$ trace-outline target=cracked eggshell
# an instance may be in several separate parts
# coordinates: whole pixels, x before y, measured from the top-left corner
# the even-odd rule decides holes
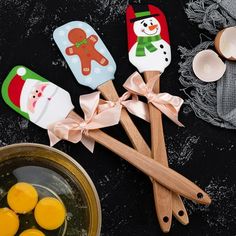
[[[224,29],[219,32],[218,33],[215,39],[215,47],[218,53],[225,58],[229,60],[236,61],[236,27],[230,27],[225,29]]]
[[[207,49],[200,52],[196,54],[193,60],[192,66],[195,74],[199,79],[205,82],[213,82],[218,80],[222,77],[225,72],[226,68],[226,66],[223,62],[219,57],[217,53],[216,53],[212,50]]]

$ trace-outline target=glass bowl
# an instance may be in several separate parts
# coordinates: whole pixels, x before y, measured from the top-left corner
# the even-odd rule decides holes
[[[34,218],[33,212],[23,215],[19,215],[20,221],[20,227],[18,234],[26,229],[33,228],[38,228],[48,236],[99,236],[101,227],[101,209],[98,194],[92,181],[84,169],[74,160],[69,156],[61,151],[41,144],[21,143],[23,144],[14,144],[0,148],[0,207],[8,207],[7,200],[7,193],[11,186],[18,182],[26,182],[32,184],[37,190],[39,194],[39,199],[48,196],[54,197],[62,201],[67,211],[67,216],[65,222],[59,229],[51,231],[44,230],[38,226]]]

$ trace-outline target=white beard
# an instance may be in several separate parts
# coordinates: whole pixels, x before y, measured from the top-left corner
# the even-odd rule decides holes
[[[47,84],[46,88],[44,89],[43,94],[44,97],[51,98],[56,92],[56,91],[59,87],[54,84],[49,82],[50,83],[44,83]]]
[[[69,93],[63,89],[51,83],[44,89],[43,93],[43,97],[40,98],[37,102],[35,106],[35,110],[33,113],[29,111],[29,116],[31,121],[41,127],[45,129],[47,129],[48,125],[55,123],[55,122],[63,119],[66,118],[70,111],[72,111],[74,107],[71,102],[71,99]]]
[[[171,60],[171,51],[170,46],[167,42],[162,39],[151,43],[158,49],[154,52],[149,52],[145,47],[145,56],[141,56],[137,57],[136,54],[137,43],[134,44],[129,52],[129,59],[132,64],[138,69],[141,74],[145,71],[159,71],[163,73],[166,67],[170,64]],[[164,47],[162,50],[160,47],[161,43]],[[165,50],[166,54],[163,54]],[[165,60],[167,57],[168,61]]]

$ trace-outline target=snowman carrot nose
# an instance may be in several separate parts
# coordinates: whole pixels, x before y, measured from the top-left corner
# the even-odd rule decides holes
[[[158,25],[152,25],[148,27],[150,31],[151,30],[155,30],[156,29]]]

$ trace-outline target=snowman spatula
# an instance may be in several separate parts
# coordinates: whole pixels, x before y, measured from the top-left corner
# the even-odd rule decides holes
[[[98,89],[106,99],[115,102],[119,100],[119,97],[114,86],[112,81],[114,77],[116,66],[115,62],[110,53],[97,33],[89,24],[81,21],[72,21],[55,29],[53,36],[56,43],[67,62],[77,81],[81,84],[89,87],[93,89]],[[121,114],[121,122],[134,147],[140,152],[145,155],[150,156],[151,152],[148,146],[136,127],[125,109],[122,109]]]
[[[106,47],[98,35],[92,27],[86,23],[79,21],[73,21],[59,27],[54,31],[53,36],[56,43],[67,62],[75,77],[79,83],[88,86],[93,89],[97,88],[108,100],[115,101],[119,99],[111,79],[113,80],[116,66],[114,60]],[[126,110],[123,109],[121,115],[121,122],[135,149],[144,155],[151,156],[151,151],[143,138],[128,115]],[[172,213],[171,204],[164,204],[169,206],[165,210],[165,214],[158,217],[162,219],[171,219]],[[167,223],[164,223],[165,227],[164,231],[168,231],[170,226],[171,220]],[[178,209],[182,211],[182,208]],[[162,202],[158,201],[162,204]]]
[[[168,31],[166,20],[164,15],[157,7],[147,4],[144,5],[138,4],[136,5],[129,5],[126,12],[127,24],[129,59],[132,64],[142,73],[144,72],[144,76],[147,83],[152,84],[154,80],[152,79],[156,76],[157,80],[154,92],[159,93],[159,76],[170,63],[171,55]],[[158,218],[162,229],[165,233],[170,230],[172,214],[172,209],[174,215],[184,224],[188,223],[188,218],[186,210],[179,196],[171,192],[162,186],[155,184],[153,186]],[[168,162],[163,132],[161,117],[161,112],[150,103],[149,106],[151,125],[152,151],[153,158],[160,163],[168,167]]]
[[[203,204],[210,204],[211,200],[206,193],[193,183],[173,170],[158,163],[115,139],[96,128],[100,117],[101,124],[106,123],[112,116],[115,121],[112,125],[118,123],[118,117],[114,117],[111,112],[109,113],[105,110],[98,112],[96,103],[94,103],[94,97],[97,102],[99,98],[97,93],[80,96],[81,107],[86,115],[84,120],[73,111],[73,106],[70,95],[68,92],[52,83],[25,67],[21,66],[17,66],[12,69],[3,83],[2,88],[2,95],[5,102],[14,110],[37,125],[45,129],[49,129],[50,133],[56,129],[60,139],[70,140],[75,143],[84,140],[83,144],[89,144],[88,138],[93,140],[106,147],[127,161],[134,166],[166,187],[190,199]],[[89,114],[89,110],[93,111],[92,117]],[[101,117],[103,113],[107,117]]]

